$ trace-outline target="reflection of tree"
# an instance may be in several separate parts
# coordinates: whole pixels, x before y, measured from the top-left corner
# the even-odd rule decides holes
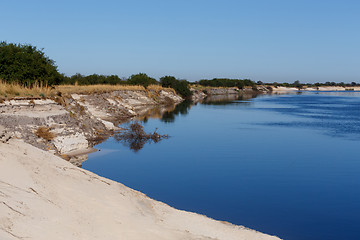
[[[247,93],[243,94],[239,94],[241,95],[236,94],[220,95],[211,95],[209,96],[201,102],[201,104],[210,105],[218,105],[237,104],[248,105],[251,103],[245,101],[249,99],[254,98],[258,95],[255,93],[251,93],[245,94]],[[177,105],[173,111],[168,111],[164,112],[161,118],[161,121],[167,123],[171,123],[175,121],[176,116],[181,115],[187,115],[192,105],[192,101],[183,101],[183,102]]]
[[[149,134],[144,131],[142,125],[136,122],[131,124],[129,128],[117,133],[114,135],[114,139],[119,142],[128,147],[135,152],[136,152],[143,148],[143,147],[146,143],[150,143],[152,142],[156,143],[160,141],[164,138],[168,138],[168,136],[166,135],[161,135],[156,132],[156,129],[153,133]]]
[[[175,121],[175,117],[180,114],[181,115],[187,115],[191,105],[191,102],[189,101],[183,101],[183,102],[177,105],[173,111],[169,111],[165,112],[162,116],[161,121],[168,123],[173,122]]]
[[[259,95],[256,93],[252,93],[244,94],[246,93],[242,94],[238,94],[218,95],[211,95],[206,98],[202,101],[202,104],[207,105],[221,105],[236,104],[240,104],[247,105],[250,103],[246,102],[242,102],[240,101],[245,101],[254,98],[255,98]]]

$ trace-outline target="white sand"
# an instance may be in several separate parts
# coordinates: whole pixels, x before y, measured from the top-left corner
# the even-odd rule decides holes
[[[144,239],[148,240],[175,239],[227,239],[280,239],[238,226],[213,220],[204,216],[174,209],[163,203],[150,199],[143,194],[133,190],[119,183],[101,177],[88,171],[76,167],[62,159],[34,147],[19,140],[11,140],[6,143],[0,143],[0,240],[24,239],[49,240],[60,239],[64,240],[77,239],[91,240],[96,239],[102,240],[127,239]]]

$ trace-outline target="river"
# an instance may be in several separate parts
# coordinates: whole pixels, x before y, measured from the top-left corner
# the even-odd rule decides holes
[[[210,99],[192,106],[184,103],[176,107],[174,111],[142,119],[145,130],[168,134],[169,138],[156,143],[146,144],[140,149],[134,150],[112,138],[96,146],[100,151],[89,155],[89,160],[83,163],[83,168],[126,185],[179,209],[196,212],[218,220],[223,220],[286,239],[298,240],[325,239],[360,239],[360,92],[305,92],[293,94],[249,96]]]

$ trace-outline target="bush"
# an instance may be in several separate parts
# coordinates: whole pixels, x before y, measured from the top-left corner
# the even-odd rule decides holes
[[[145,87],[146,87],[153,84],[158,84],[158,83],[155,79],[148,76],[144,73],[140,73],[138,74],[132,75],[128,80],[127,82],[132,85],[141,85]]]
[[[185,80],[179,80],[172,76],[165,76],[159,79],[162,86],[163,87],[168,87],[172,88],[180,95],[184,98],[189,98],[192,94],[192,93],[189,88],[189,82],[188,82]]]
[[[70,77],[65,77],[61,84],[68,84],[75,85],[73,84],[84,85],[107,84],[114,85],[120,84],[123,85],[127,84],[127,82],[121,79],[116,75],[109,75],[111,76],[95,74],[85,76],[78,73]]]
[[[160,82],[163,88],[164,87],[171,87],[175,86],[176,82],[178,81],[175,77],[171,76],[165,76],[160,78]]]
[[[189,98],[192,94],[192,93],[189,88],[188,84],[190,84],[185,80],[181,80],[177,82],[173,88],[174,88],[174,90],[184,98]]]
[[[59,84],[64,78],[58,71],[54,61],[47,57],[44,52],[31,45],[26,45],[1,42],[0,45],[0,78],[8,83],[18,83],[22,85],[26,85],[30,87],[39,82],[46,85],[52,85]]]

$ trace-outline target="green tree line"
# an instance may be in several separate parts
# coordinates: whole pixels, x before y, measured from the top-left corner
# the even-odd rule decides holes
[[[199,84],[203,86],[218,87],[237,87],[240,89],[244,88],[246,86],[254,86],[256,85],[255,82],[254,82],[249,79],[237,79],[219,78],[215,78],[211,80],[204,79],[199,81]]]
[[[23,85],[32,86],[36,82],[51,85],[61,84],[63,76],[59,73],[54,61],[47,56],[45,54],[42,49],[38,49],[37,47],[27,44],[17,44],[9,43],[2,41],[4,42],[0,42],[0,79],[9,83],[15,82]]]

